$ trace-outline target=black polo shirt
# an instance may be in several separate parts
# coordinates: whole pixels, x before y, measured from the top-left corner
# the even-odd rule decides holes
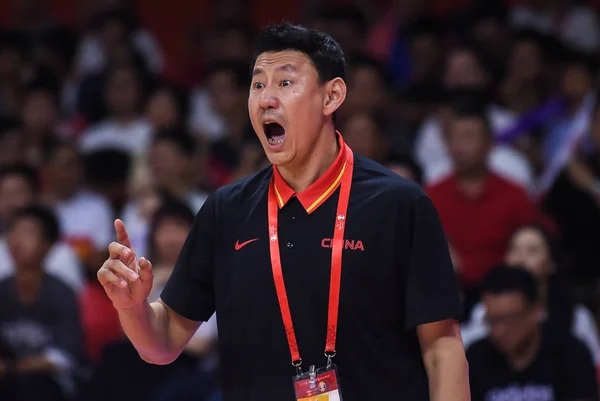
[[[305,191],[296,195],[272,167],[216,191],[206,202],[198,214],[175,269],[161,297],[167,305],[182,316],[197,321],[207,321],[216,310],[219,330],[222,386],[225,401],[294,401],[293,368],[272,274],[268,235],[267,197],[270,179],[274,179],[279,195],[279,237],[282,268],[299,349],[306,370],[311,365],[326,365],[325,348],[332,238],[339,192],[339,179],[345,146],[340,138],[342,151],[330,169]],[[434,206],[419,186],[394,174],[380,165],[356,154],[346,224],[335,362],[338,367],[341,391],[345,401],[382,400],[428,400],[428,382],[416,333],[417,325],[455,317],[462,311],[446,240]]]

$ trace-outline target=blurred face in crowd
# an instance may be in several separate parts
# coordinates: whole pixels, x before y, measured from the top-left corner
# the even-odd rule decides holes
[[[377,71],[373,68],[365,66],[361,66],[350,71],[348,90],[348,100],[347,105],[351,108],[350,113],[358,110],[373,113],[380,111],[385,103],[387,93],[385,83]]]
[[[422,34],[415,37],[410,44],[411,62],[411,83],[424,83],[428,78],[433,77],[438,68],[440,52],[439,43],[437,37],[432,34]]]
[[[154,236],[155,254],[159,262],[169,266],[174,266],[189,232],[191,228],[190,224],[180,219],[172,217],[164,217],[157,226]]]
[[[508,76],[511,78],[520,82],[535,82],[539,77],[541,73],[542,55],[539,47],[533,41],[521,41],[514,46],[508,62]]]
[[[452,52],[448,55],[446,67],[443,77],[443,83],[446,88],[463,88],[480,89],[485,87],[487,83],[487,78],[485,70],[473,52],[465,49],[460,49]]]
[[[539,304],[530,304],[522,293],[518,291],[512,291],[499,294],[483,294],[482,299],[486,309],[486,320],[490,330],[489,335],[492,342],[503,352],[510,355],[518,352],[523,346],[527,344],[536,331],[541,318],[542,309]]]
[[[381,155],[381,136],[380,129],[376,121],[369,115],[365,113],[356,114],[351,117],[346,122],[343,129],[342,134],[346,142],[355,152],[371,159],[378,160]]]
[[[112,48],[120,45],[126,41],[127,37],[127,32],[125,27],[118,19],[114,19],[105,22],[100,31],[100,38],[102,45],[106,52],[110,52]]]
[[[346,86],[342,79],[336,78],[323,83],[319,82],[319,74],[308,55],[297,51],[263,52],[256,58],[248,103],[248,107],[252,125],[271,163],[280,167],[293,164],[297,166],[308,159],[319,140],[324,140],[321,132],[324,119],[331,116],[345,100]]]
[[[136,115],[141,96],[138,77],[133,69],[125,68],[121,68],[114,71],[109,78],[106,90],[106,97],[108,108],[113,115],[118,118],[131,118]]]
[[[48,171],[53,190],[61,197],[70,197],[78,190],[83,176],[83,167],[81,158],[74,146],[62,146],[56,150],[48,166]]]
[[[554,265],[548,243],[538,229],[531,227],[526,227],[516,232],[511,239],[508,250],[505,256],[506,263],[513,266],[520,266],[526,269],[538,280],[545,280],[554,270]]]
[[[154,93],[149,100],[147,110],[147,114],[151,124],[155,127],[166,127],[175,125],[181,121],[181,114],[177,103],[172,93],[166,89],[161,89]]]
[[[26,130],[35,133],[42,133],[50,131],[54,129],[58,121],[59,115],[58,107],[54,98],[51,94],[43,91],[36,91],[29,94],[25,99],[22,110],[22,120]]]
[[[35,198],[35,191],[28,180],[20,175],[15,174],[9,175],[0,180],[0,218],[5,219],[9,218],[18,210],[31,204]]]
[[[46,238],[40,221],[31,217],[20,217],[12,224],[7,236],[7,243],[12,257],[17,268],[38,268],[43,260],[51,245]]]
[[[568,99],[577,101],[583,98],[592,88],[592,78],[589,71],[583,66],[575,64],[571,64],[565,67],[562,79],[562,92]]]
[[[209,77],[208,86],[213,104],[218,112],[224,116],[228,117],[232,117],[240,111],[246,112],[245,108],[247,97],[247,88],[240,88],[237,84],[235,75],[229,71],[219,71],[214,73]]]
[[[162,140],[153,144],[151,148],[150,165],[153,177],[158,188],[168,188],[174,184],[179,182],[186,177],[187,170],[190,164],[189,157],[182,152],[175,144],[167,140]]]
[[[459,174],[478,174],[485,170],[487,164],[487,160],[491,145],[491,138],[484,121],[476,117],[461,117],[455,116],[449,124],[447,135],[447,142],[449,153],[453,161],[455,171]]]
[[[23,161],[25,157],[25,149],[23,137],[18,131],[12,131],[0,134],[0,166],[3,166],[18,163]]]

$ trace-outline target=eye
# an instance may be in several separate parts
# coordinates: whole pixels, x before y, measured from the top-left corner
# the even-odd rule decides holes
[[[291,81],[289,80],[283,80],[282,82],[281,80],[280,86],[285,87],[291,85]]]
[[[253,84],[253,88],[256,89],[261,89],[265,86],[263,84],[259,82],[256,82]]]

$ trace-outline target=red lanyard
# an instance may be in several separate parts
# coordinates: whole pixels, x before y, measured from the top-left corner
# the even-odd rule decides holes
[[[353,171],[353,154],[349,147],[346,147],[347,157],[342,168],[340,192],[335,220],[332,250],[329,299],[328,310],[328,321],[325,354],[328,359],[328,366],[331,365],[331,359],[335,355],[340,289],[341,285],[342,253],[344,242],[344,235],[347,218],[347,214]],[[300,356],[294,329],[282,272],[278,236],[278,209],[273,178],[270,184],[268,198],[268,215],[271,263],[276,290],[293,365],[301,372],[300,367],[302,360]]]

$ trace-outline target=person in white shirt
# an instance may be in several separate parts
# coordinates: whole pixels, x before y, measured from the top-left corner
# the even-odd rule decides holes
[[[87,190],[82,187],[83,171],[82,159],[75,145],[70,143],[57,141],[47,149],[44,168],[44,181],[47,185],[42,198],[45,203],[51,206],[59,219],[62,239],[75,249],[81,261],[85,264],[92,263],[96,257],[104,254],[105,247],[112,241],[112,223],[114,215],[111,207],[103,197]]]
[[[105,90],[105,101],[109,114],[107,118],[94,125],[84,133],[80,141],[81,150],[86,153],[104,149],[115,149],[124,151],[133,156],[145,155],[151,141],[151,126],[141,113],[141,106],[143,102],[143,91],[140,72],[132,66],[120,66],[109,70],[107,74],[107,82]]]
[[[565,331],[582,341],[588,348],[594,360],[596,366],[600,367],[600,342],[598,332],[593,315],[586,307],[580,304],[573,304],[568,293],[567,283],[562,271],[560,250],[554,238],[545,230],[536,226],[524,226],[516,231],[511,238],[505,261],[509,266],[521,267],[527,269],[539,282],[541,298],[545,304],[545,311],[547,327],[555,334]],[[485,306],[481,302],[473,308],[469,321],[461,327],[461,331],[464,344],[467,347],[488,334],[488,328],[485,322]]]

